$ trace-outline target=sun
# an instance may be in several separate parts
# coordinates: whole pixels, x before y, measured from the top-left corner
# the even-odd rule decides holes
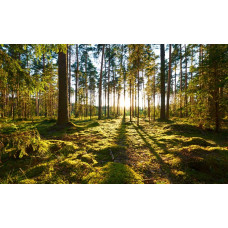
[[[125,105],[126,109],[129,109],[130,107],[130,100],[128,95],[126,92],[125,99],[125,103],[124,101],[124,97],[123,93],[120,97],[120,107],[123,108],[124,108]]]

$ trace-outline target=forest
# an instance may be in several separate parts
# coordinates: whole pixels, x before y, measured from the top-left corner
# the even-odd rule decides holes
[[[0,183],[5,184],[207,184],[211,183],[228,184],[228,44],[1,44],[0,49]]]

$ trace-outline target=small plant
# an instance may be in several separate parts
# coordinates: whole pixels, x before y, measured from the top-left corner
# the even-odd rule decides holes
[[[9,136],[6,136],[3,138],[4,142],[4,149],[1,150],[3,155],[4,154],[10,157],[19,158],[23,158],[24,156],[28,156],[35,152],[41,155],[45,154],[47,152],[48,148],[48,144],[41,140],[39,133],[35,130],[31,130],[33,131],[25,132],[19,132],[13,133]]]

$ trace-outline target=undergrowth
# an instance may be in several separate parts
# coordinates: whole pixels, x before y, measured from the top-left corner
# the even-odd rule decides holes
[[[12,121],[5,119],[0,124],[0,183],[22,183],[26,184],[45,183],[78,183],[103,184],[110,183],[114,184],[157,183],[228,183],[228,146],[227,129],[218,134],[210,130],[200,128],[184,119],[180,120],[176,119],[167,122],[157,121],[149,123],[147,119],[140,119],[140,127],[136,123],[136,118],[131,123],[127,117],[125,121],[121,117],[116,119],[110,118],[100,120],[92,119],[81,120],[72,118],[73,125],[59,129],[55,128],[55,119],[46,120],[42,119]]]

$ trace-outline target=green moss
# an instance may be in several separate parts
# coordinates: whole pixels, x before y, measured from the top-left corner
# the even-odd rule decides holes
[[[34,167],[30,169],[26,172],[26,177],[31,178],[36,177],[42,174],[47,168],[47,166],[45,165],[40,165],[35,167]]]
[[[142,177],[135,172],[127,165],[126,165],[119,163],[109,162],[109,163],[105,165],[102,169],[98,170],[98,172],[93,172],[83,179],[86,183],[95,184],[101,183],[104,184],[143,184]]]
[[[61,155],[67,156],[67,155],[75,153],[77,149],[77,147],[73,145],[67,145],[63,146],[59,151],[58,149],[58,154],[63,154]]]
[[[17,131],[18,127],[16,124],[12,123],[8,123],[8,124],[1,125],[0,132],[5,134],[9,134],[13,132]]]
[[[33,179],[25,179],[19,182],[21,184],[36,184],[37,182]]]
[[[53,181],[55,182],[56,178],[61,177],[62,180],[69,183],[81,183],[83,177],[87,175],[91,172],[93,171],[93,169],[91,165],[78,159],[74,160],[69,159],[65,159],[64,161],[58,164],[57,162],[54,166],[53,174],[54,178],[50,181],[54,182]]]
[[[89,154],[85,154],[83,155],[82,155],[80,159],[84,162],[86,162],[90,164],[95,162],[93,158],[94,157]]]
[[[228,183],[228,165],[227,132],[224,131],[217,135],[212,132],[203,130],[191,124],[185,119],[179,120],[178,118],[170,122],[155,121],[150,123],[140,118],[140,128],[136,124],[136,118],[131,123],[127,117],[125,123],[122,118],[97,120],[97,117],[91,121],[88,119],[85,120],[73,119],[75,124],[58,129],[55,126],[55,120],[44,120],[44,118],[36,118],[32,121],[12,121],[8,119],[0,120],[1,127],[10,130],[0,134],[0,140],[4,145],[4,149],[0,166],[0,183],[6,183],[106,183],[190,183]],[[36,131],[36,127],[41,135],[33,137],[29,132]],[[19,152],[20,152],[24,150],[23,157],[19,158]]]
[[[87,128],[95,127],[100,126],[99,122],[96,121],[92,123],[87,125]]]
[[[198,137],[192,137],[188,140],[183,142],[182,144],[187,146],[188,145],[197,145],[206,147],[209,146],[214,146],[216,145],[209,142],[202,138]]]

